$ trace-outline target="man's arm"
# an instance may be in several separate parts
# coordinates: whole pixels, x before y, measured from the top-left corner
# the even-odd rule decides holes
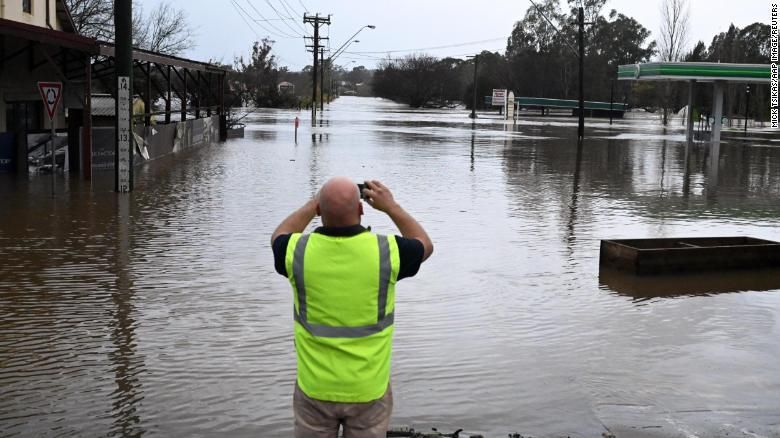
[[[427,233],[421,225],[394,200],[391,191],[379,181],[374,180],[372,181],[366,181],[367,188],[363,190],[364,197],[367,203],[377,210],[385,212],[397,226],[403,237],[416,239],[420,241],[423,245],[424,250],[423,261],[430,257],[433,251],[433,244]]]
[[[277,237],[284,234],[297,233],[303,232],[308,225],[317,214],[317,208],[318,202],[316,198],[310,200],[303,206],[291,214],[285,219],[280,224],[273,233],[271,239],[272,246]]]

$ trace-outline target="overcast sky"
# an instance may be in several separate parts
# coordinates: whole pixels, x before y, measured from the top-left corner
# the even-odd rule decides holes
[[[325,28],[325,34],[330,36],[331,48],[335,50],[363,25],[370,24],[377,26],[375,30],[365,29],[356,37],[360,42],[350,46],[347,52],[374,52],[357,55],[346,53],[335,62],[348,67],[363,65],[372,69],[376,64],[376,58],[387,56],[388,50],[393,58],[412,52],[396,50],[431,48],[423,51],[436,56],[464,56],[484,50],[503,51],[515,22],[522,18],[531,4],[529,0],[384,0],[188,0],[184,2],[172,2],[177,8],[185,5],[189,20],[196,32],[195,46],[183,56],[199,60],[217,59],[230,64],[235,56],[249,54],[253,41],[267,36],[275,41],[273,50],[280,64],[298,70],[311,63],[311,55],[304,50],[303,31],[312,32],[311,26],[300,23],[304,8],[311,13],[331,14],[332,25]],[[769,23],[770,2],[765,0],[690,0],[690,46],[700,39],[708,45],[715,34],[726,30],[731,23],[743,27],[757,21]],[[651,39],[659,34],[661,0],[608,0],[604,13],[612,9],[633,17],[652,32]],[[161,0],[140,0],[145,10],[152,8]],[[294,16],[295,20],[281,20],[279,16]]]

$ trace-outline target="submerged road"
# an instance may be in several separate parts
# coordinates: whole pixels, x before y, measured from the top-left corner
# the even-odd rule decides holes
[[[333,175],[380,179],[393,189],[396,199],[428,229],[437,251],[416,277],[398,284],[393,378],[395,406],[392,424],[446,430],[461,428],[491,437],[514,432],[536,436],[599,436],[608,430],[626,436],[780,436],[780,276],[776,271],[736,289],[720,279],[702,278],[664,287],[625,287],[599,276],[598,251],[601,238],[743,235],[780,241],[780,148],[774,140],[751,139],[723,144],[719,164],[713,168],[705,143],[693,146],[686,170],[684,134],[680,127],[665,130],[654,120],[591,121],[585,144],[577,153],[575,118],[525,118],[515,127],[482,117],[473,130],[465,110],[413,110],[380,99],[344,97],[331,104],[316,127],[307,126],[307,112],[266,110],[251,118],[244,138],[164,158],[139,168],[135,193],[118,197],[97,179],[93,188],[74,178],[57,182],[57,197],[51,200],[49,177],[0,180],[0,436],[291,436],[295,361],[292,339],[292,296],[286,280],[275,273],[268,239],[275,225]],[[382,232],[395,232],[388,218],[368,208],[363,222]],[[297,146],[293,141],[293,118],[303,118]]]

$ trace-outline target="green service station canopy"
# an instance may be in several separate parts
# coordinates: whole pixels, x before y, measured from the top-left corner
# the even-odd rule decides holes
[[[693,136],[693,126],[692,113],[695,82],[713,82],[713,105],[712,112],[714,120],[711,137],[712,143],[719,143],[721,130],[723,109],[723,86],[727,83],[770,83],[770,64],[742,64],[691,62],[653,62],[652,63],[621,65],[618,69],[618,80],[657,81],[685,81],[689,83],[689,89],[687,127],[687,142],[691,144]]]

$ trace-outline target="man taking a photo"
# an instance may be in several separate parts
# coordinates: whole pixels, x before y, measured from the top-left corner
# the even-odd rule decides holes
[[[297,380],[294,393],[295,433],[296,438],[336,438],[342,425],[345,438],[385,438],[392,409],[392,392],[390,386],[390,370],[395,302],[395,283],[402,278],[414,276],[433,251],[433,244],[422,226],[395,201],[390,190],[378,181],[367,181],[362,191],[347,177],[335,177],[325,183],[316,197],[286,218],[272,234],[272,244],[276,271],[289,279],[294,295],[294,332],[297,361]],[[377,235],[360,225],[363,208],[361,195],[370,206],[387,214],[399,229],[401,236]],[[301,234],[315,216],[321,216],[323,225],[310,234]]]

